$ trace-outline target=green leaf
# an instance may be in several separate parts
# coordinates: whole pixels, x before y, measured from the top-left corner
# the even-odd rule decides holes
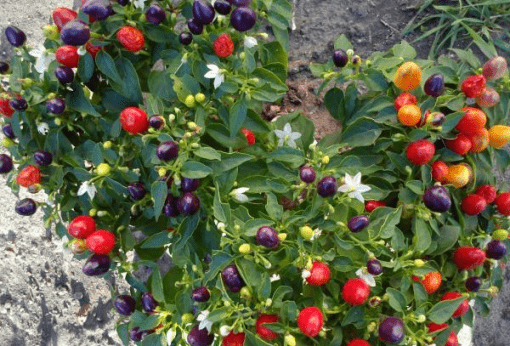
[[[341,34],[335,41],[334,44],[334,48],[337,49],[342,49],[346,51],[353,48],[353,46],[345,34]]]
[[[122,95],[129,99],[138,104],[143,104],[143,99],[140,84],[137,72],[130,60],[124,57],[120,57],[115,60],[117,70],[120,75],[122,79],[122,83],[118,85],[113,84],[112,87],[118,92]]]
[[[245,121],[247,114],[247,106],[245,101],[242,96],[232,107],[230,110],[229,121],[230,137],[233,138],[238,134]]]
[[[197,161],[186,161],[183,166],[181,173],[182,176],[187,178],[194,179],[199,179],[204,178],[209,175],[213,173],[213,170],[209,167]]]
[[[221,156],[219,152],[214,149],[210,147],[201,147],[195,151],[194,152],[195,155],[201,158],[209,160],[216,160],[220,161],[221,160]]]
[[[164,293],[162,280],[161,275],[159,269],[160,268],[156,266],[153,270],[151,277],[151,292],[155,300],[156,300],[161,303],[161,302],[165,302],[165,298]]]
[[[101,116],[95,109],[90,102],[88,98],[86,98],[83,90],[80,84],[74,81],[71,85],[72,91],[68,93],[66,99],[66,103],[67,107],[76,111],[92,115],[96,117],[100,117]]]
[[[213,204],[213,209],[214,217],[219,221],[224,223],[228,223],[230,220],[230,205],[227,203],[222,203],[220,197],[219,188],[216,188]]]
[[[394,45],[391,50],[396,57],[401,57],[407,60],[408,59],[414,59],[416,56],[416,51],[407,41],[403,40],[398,44]]]
[[[362,308],[358,306],[357,306],[350,308],[348,312],[345,315],[341,323],[342,327],[350,324],[355,324],[360,322],[363,321],[364,317],[364,313]]]
[[[456,299],[452,300],[441,301],[433,306],[427,313],[428,319],[435,323],[444,323],[450,319],[452,315],[466,298],[461,297]]]
[[[373,145],[382,133],[382,126],[378,124],[369,118],[363,117],[355,121],[346,128],[342,133],[341,138],[341,142],[349,146],[354,147],[359,147]]]
[[[324,104],[332,117],[340,121],[341,124],[345,124],[346,120],[346,115],[344,109],[344,92],[340,89],[335,87],[327,91],[324,97]]]
[[[212,162],[210,166],[213,170],[216,175],[230,170],[239,166],[244,163],[253,159],[254,158],[252,155],[241,153],[221,153],[221,158],[222,156],[221,162]]]
[[[97,54],[95,59],[97,67],[103,74],[114,82],[122,85],[123,81],[118,71],[114,59],[104,50],[100,50]]]
[[[303,164],[305,160],[304,156],[301,150],[289,147],[284,147],[282,146],[273,152],[268,155],[269,159],[277,161],[291,164],[297,167]]]
[[[116,326],[117,333],[123,344],[123,345],[128,346],[130,342],[129,329],[129,324],[127,323],[123,323],[125,324],[120,324]]]
[[[156,222],[161,214],[166,199],[168,194],[168,188],[166,182],[162,181],[155,181],[151,187],[151,196],[154,203],[154,215]]]
[[[158,71],[154,70],[149,73],[147,81],[150,93],[154,97],[158,97],[165,100],[169,101],[175,99],[177,96],[173,88],[173,84],[174,82],[170,76],[167,71]]]
[[[162,341],[166,338],[164,334],[153,333],[146,336],[143,340],[141,346],[161,346],[166,345],[165,341]]]
[[[274,307],[277,308],[281,307],[283,301],[285,296],[293,293],[293,291],[292,287],[288,286],[279,286],[275,291],[272,298],[273,304]]]
[[[457,243],[461,230],[460,226],[448,225],[442,226],[439,231],[441,235],[434,234],[433,240],[437,242],[437,249],[431,254],[436,255],[442,254],[450,249]]]
[[[386,291],[389,297],[389,301],[388,302],[391,307],[395,310],[399,312],[403,312],[407,310],[407,302],[405,296],[399,291],[393,288],[389,287]]]
[[[90,54],[88,53],[87,53],[80,57],[80,60],[78,66],[78,70],[77,72],[82,82],[86,83],[92,78],[94,71],[94,60]]]
[[[170,243],[169,234],[167,230],[160,232],[152,235],[143,241],[143,242],[140,247],[140,248],[145,249],[154,248],[158,248],[162,247],[167,244]]]
[[[258,336],[257,336],[248,330],[244,330],[245,336],[245,346],[271,346],[273,345],[263,340]]]
[[[236,263],[237,267],[244,281],[245,282],[256,290],[259,285],[260,285],[261,281],[261,273],[257,270],[256,265],[253,260],[251,260],[244,258],[237,258]]]
[[[270,218],[276,221],[281,219],[283,215],[283,206],[280,205],[277,200],[276,196],[272,193],[267,193],[267,203],[265,208]]]
[[[421,252],[426,250],[430,247],[431,243],[431,232],[429,227],[427,223],[421,218],[415,217],[413,221],[414,231],[417,237],[417,242],[415,250]]]

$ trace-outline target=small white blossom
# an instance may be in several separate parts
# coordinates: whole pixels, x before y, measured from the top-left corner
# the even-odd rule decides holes
[[[207,319],[209,312],[208,310],[205,310],[201,311],[196,320],[200,322],[199,327],[199,329],[203,329],[205,328],[209,331],[207,332],[211,332],[211,330],[213,323]]]
[[[34,65],[35,70],[40,74],[40,78],[42,79],[44,75],[44,73],[48,68],[50,64],[54,59],[55,61],[55,55],[46,52],[44,47],[40,45],[40,47],[36,49],[33,49],[28,53],[32,56],[37,58],[36,62]]]
[[[214,222],[219,231],[225,231],[226,226],[225,225],[224,223],[219,221],[215,219],[214,218]]]
[[[282,131],[277,129],[275,130],[275,134],[278,138],[279,139],[278,146],[282,146],[286,144],[291,147],[295,148],[297,145],[296,146],[295,140],[299,139],[301,136],[301,134],[297,132],[292,132],[291,124],[287,123],[286,123]]]
[[[310,239],[311,241],[316,239],[319,238],[322,233],[322,232],[323,231],[318,228],[317,228],[313,230],[313,235],[311,239]]]
[[[46,135],[48,133],[49,129],[49,125],[46,123],[45,122],[38,124],[37,127],[38,132],[42,135]]]
[[[253,37],[247,36],[244,41],[244,46],[248,48],[252,48],[256,46],[258,44],[257,40]]]
[[[92,201],[97,191],[96,187],[92,184],[91,185],[88,181],[84,181],[81,185],[77,193],[78,196],[81,196],[87,193]]]
[[[376,283],[373,275],[367,272],[365,268],[361,268],[356,271],[356,275],[367,283],[369,286],[374,287],[376,286]]]
[[[87,51],[85,47],[86,46],[80,46],[77,51],[78,55],[82,56],[86,54],[87,52]]]
[[[245,194],[245,192],[249,191],[249,188],[245,187],[240,187],[242,188],[239,188],[232,190],[231,195],[239,202],[243,203],[248,201],[249,199]]]
[[[339,187],[338,191],[343,193],[347,193],[350,198],[357,198],[360,202],[364,203],[364,199],[362,193],[370,191],[371,189],[369,186],[361,184],[361,173],[359,172],[352,178],[347,172],[345,175],[344,184]]]
[[[223,75],[221,70],[217,65],[211,64],[207,64],[207,66],[209,70],[204,76],[204,78],[210,79],[214,79],[214,85],[215,89],[219,87],[224,80],[224,75]]]
[[[467,325],[463,325],[463,326],[460,330],[457,335],[458,338],[459,346],[473,346],[472,337],[472,328]]]
[[[272,282],[280,280],[280,275],[276,274],[274,274],[270,277],[270,281]]]
[[[302,271],[302,278],[306,280],[307,278],[311,276],[311,272],[310,271],[305,269],[305,270]]]
[[[170,345],[175,338],[177,334],[175,329],[171,328],[170,328],[167,333],[167,344]]]
[[[225,336],[229,335],[231,330],[231,327],[224,325],[222,326],[221,326],[219,330],[220,334],[220,335]]]
[[[145,0],[134,0],[133,3],[136,8],[142,8],[142,10],[145,6]]]

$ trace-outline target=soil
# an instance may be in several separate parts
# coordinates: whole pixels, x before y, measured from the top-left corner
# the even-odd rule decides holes
[[[0,214],[0,309],[0,332],[2,336],[2,345],[11,346],[39,345],[43,346],[106,345],[121,345],[113,327],[118,315],[112,312],[109,290],[112,284],[121,292],[126,287],[118,287],[114,282],[86,277],[81,273],[81,263],[61,255],[59,243],[43,229],[40,212],[29,218],[21,218],[12,211],[15,198],[5,186],[5,178],[0,177],[0,204],[5,206]],[[343,33],[352,41],[355,53],[365,58],[375,51],[388,49],[402,39],[401,32],[416,15],[421,0],[292,0],[295,5],[294,29],[290,34],[289,93],[280,105],[266,107],[266,114],[273,116],[299,110],[314,121],[317,131],[316,138],[339,130],[338,123],[329,116],[322,103],[321,95],[315,96],[320,82],[308,72],[308,65],[312,62],[326,62],[332,53],[334,40]],[[43,40],[40,28],[49,21],[51,10],[58,6],[73,7],[73,0],[2,0],[0,27],[2,33],[6,25],[16,25],[27,33],[28,41],[37,46]],[[507,269],[503,290],[491,305],[491,315],[487,318],[478,318],[475,324],[474,346],[505,346],[510,338],[510,324],[508,309],[510,305],[510,273]],[[3,34],[0,38],[0,60],[6,59],[13,53]],[[414,44],[419,58],[426,58],[431,41],[422,41]],[[411,42],[418,34],[414,34],[405,38]],[[81,0],[74,0],[75,6]]]

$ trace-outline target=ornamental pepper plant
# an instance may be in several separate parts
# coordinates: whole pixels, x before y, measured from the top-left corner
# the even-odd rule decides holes
[[[510,162],[510,156],[503,148],[510,140],[509,114],[510,84],[506,62],[491,46],[484,47],[491,59],[483,64],[469,51],[456,50],[457,59],[417,60],[415,50],[404,41],[387,52],[375,52],[366,60],[356,55],[346,36],[340,36],[328,63],[310,65],[313,73],[324,80],[318,93],[325,90],[324,105],[343,130],[315,141],[314,124],[299,112],[281,115],[269,123],[261,114],[265,104],[278,103],[286,93],[288,31],[293,9],[287,0],[171,1],[88,0],[77,12],[60,7],[53,12],[54,26],[45,27],[44,51],[31,49],[21,28],[8,27],[6,37],[16,49],[10,63],[2,63],[2,76],[8,81],[0,96],[4,143],[10,154],[0,154],[0,170],[16,195],[22,189],[47,192],[47,200],[21,199],[12,206],[20,215],[31,216],[39,208],[43,209],[45,226],[70,239],[67,247],[82,260],[85,275],[107,277],[116,271],[130,286],[129,291],[111,293],[118,316],[117,331],[124,345],[213,345],[457,345],[457,334],[464,325],[473,326],[474,309],[485,313],[501,286],[508,242],[510,192],[493,177],[493,166],[503,170]],[[163,256],[171,257],[172,269],[163,272],[156,262]],[[143,265],[152,271],[144,282],[132,274]],[[260,31],[268,22],[272,27],[273,38]]]

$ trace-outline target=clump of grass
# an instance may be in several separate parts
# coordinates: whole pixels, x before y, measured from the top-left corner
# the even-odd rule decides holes
[[[510,0],[424,0],[418,11],[417,15],[410,22],[403,31],[403,36],[421,28],[423,34],[416,38],[414,42],[420,41],[428,37],[434,37],[429,52],[429,58],[436,57],[443,49],[452,48],[456,42],[470,38],[485,54],[489,53],[480,47],[480,40],[494,44],[510,54],[510,45],[502,37],[510,37]],[[426,16],[418,21],[415,20],[422,12],[433,10],[431,15]]]

